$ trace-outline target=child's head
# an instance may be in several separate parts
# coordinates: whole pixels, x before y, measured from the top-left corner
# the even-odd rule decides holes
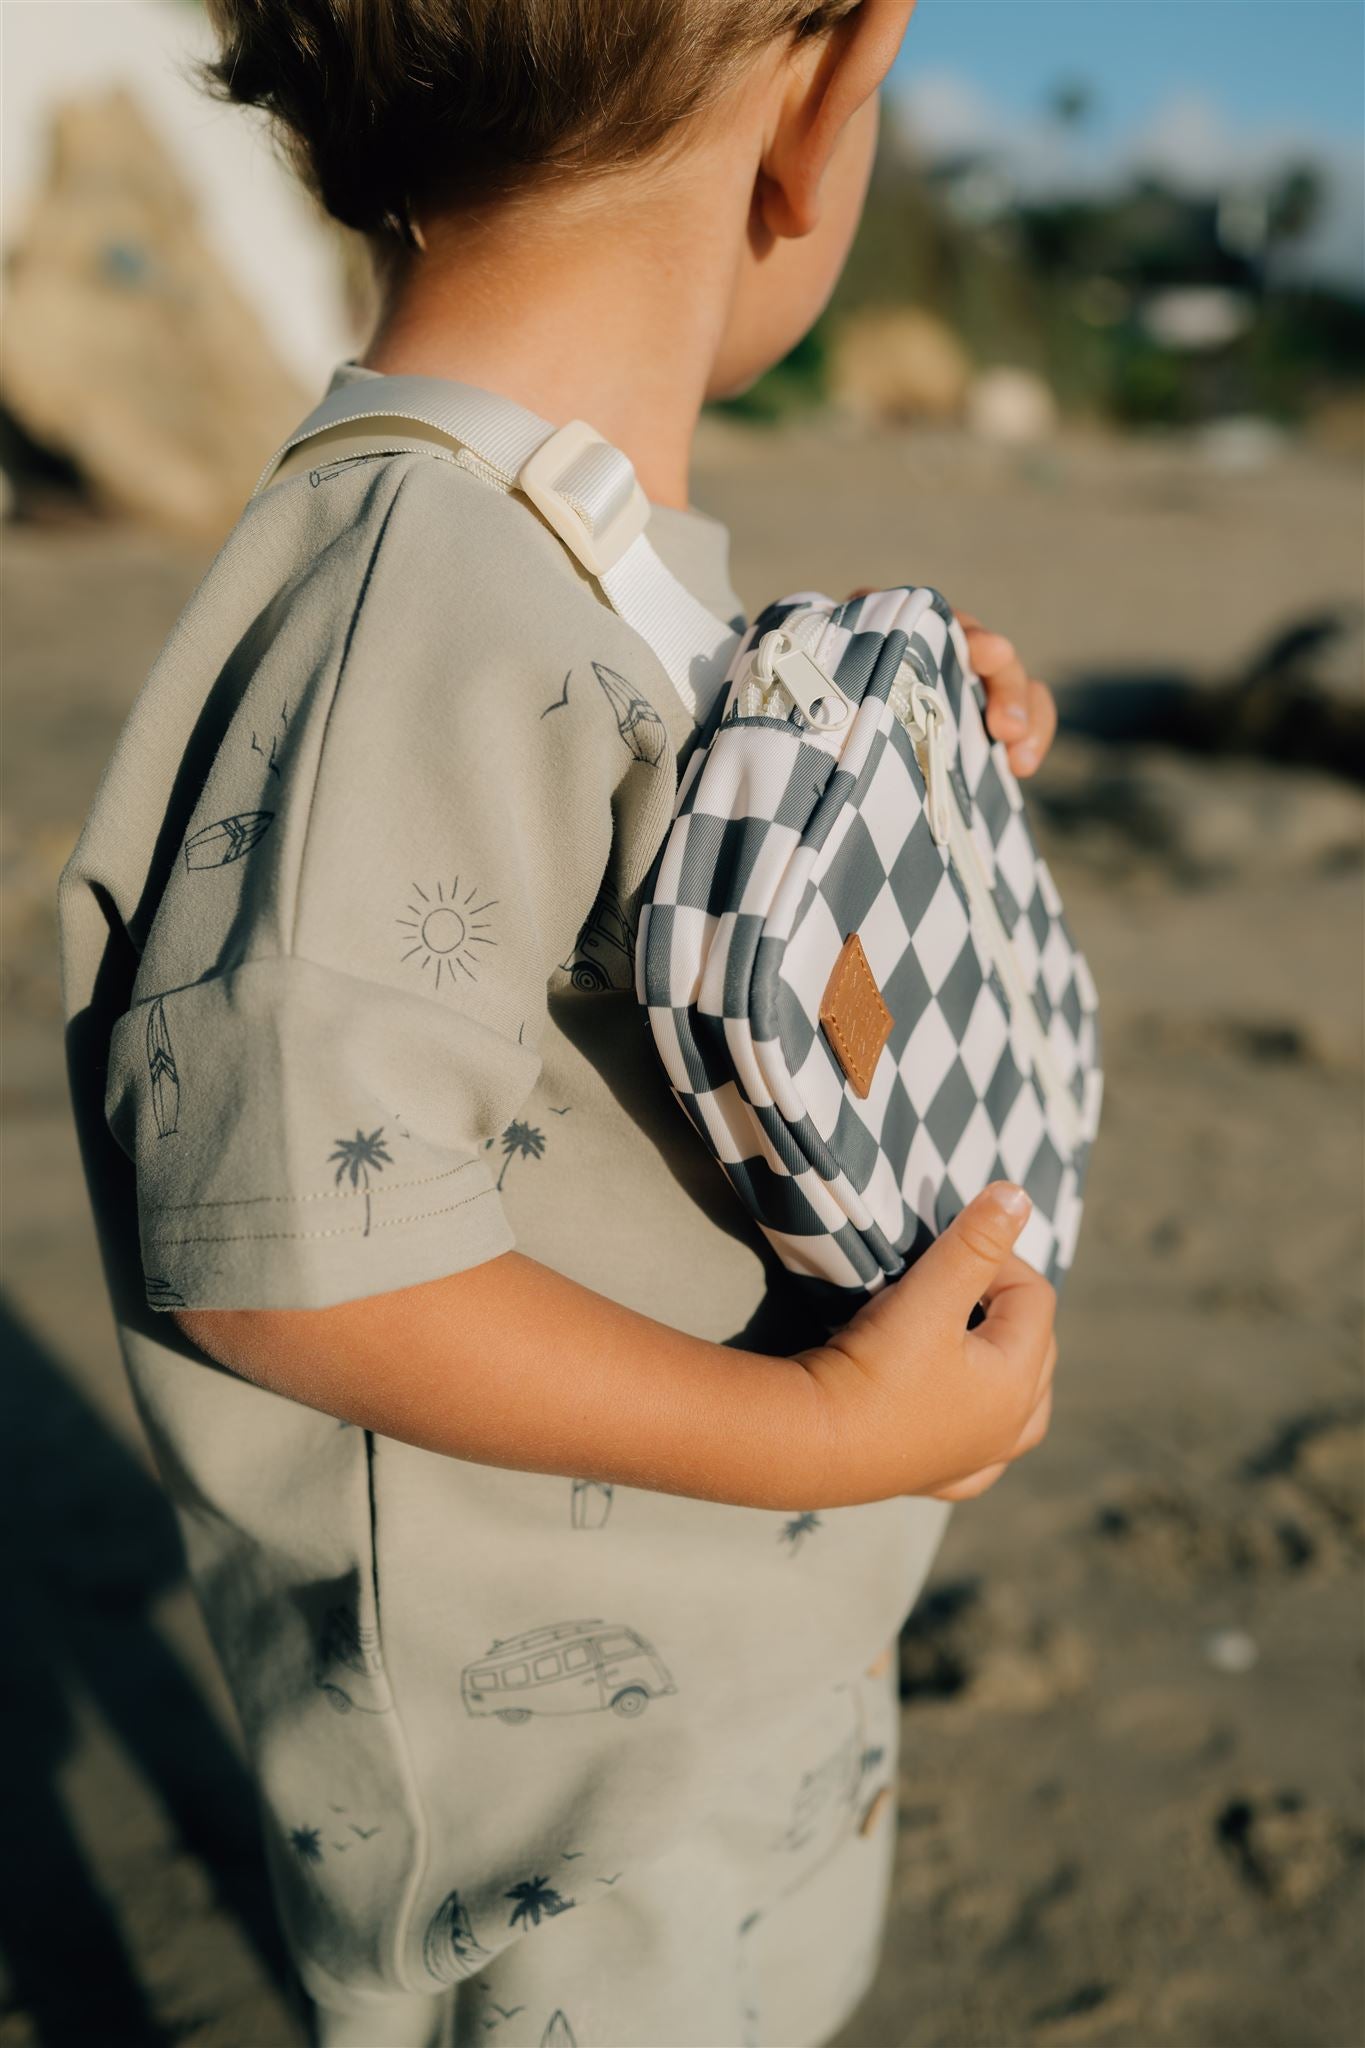
[[[378,252],[416,263],[442,219],[504,207],[623,208],[654,180],[683,178],[710,151],[752,179],[753,193],[728,323],[717,349],[713,391],[739,388],[794,344],[818,314],[839,274],[861,209],[876,133],[875,93],[895,55],[915,0],[207,0],[222,48],[211,74],[222,94],[271,113],[303,174],[334,217],[369,236]]]

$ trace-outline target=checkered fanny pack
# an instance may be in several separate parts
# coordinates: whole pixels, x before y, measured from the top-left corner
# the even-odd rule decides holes
[[[1033,837],[1003,748],[984,731],[984,694],[952,611],[932,588],[893,589],[840,604],[806,593],[768,607],[743,636],[712,616],[664,565],[649,542],[649,508],[628,459],[580,420],[557,428],[502,396],[442,379],[384,375],[333,389],[266,467],[259,490],[315,460],[320,441],[335,459],[357,444],[428,453],[529,504],[585,570],[602,599],[647,641],[700,728],[684,768],[673,821],[643,895],[635,959],[638,993],[675,1096],[784,1264],[823,1295],[832,1323],[913,1262],[978,1190],[997,1177],[1023,1183],[1034,1205],[1015,1249],[1057,1285],[1072,1262],[1101,1098],[1096,990]]]
[[[646,887],[636,953],[637,989],[675,1096],[786,1267],[824,1288],[832,1320],[903,1271],[986,1183],[1001,1177],[1023,1184],[1034,1204],[1016,1251],[1057,1286],[1073,1260],[1102,1089],[1096,989],[1028,823],[1018,784],[983,722],[985,696],[954,614],[934,589],[882,590],[840,605],[806,593],[768,607],[745,634],[683,772],[672,826]]]

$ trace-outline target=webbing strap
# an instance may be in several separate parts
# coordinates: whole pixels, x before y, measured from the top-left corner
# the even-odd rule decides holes
[[[464,449],[491,483],[530,502],[594,578],[606,601],[652,647],[691,716],[702,717],[722,682],[739,637],[730,626],[715,618],[666,567],[642,530],[649,511],[627,458],[580,422],[558,430],[512,400],[446,379],[396,375],[361,379],[331,391],[268,462],[253,495],[267,488],[284,458],[307,441],[339,425],[368,420],[394,420],[426,427]]]

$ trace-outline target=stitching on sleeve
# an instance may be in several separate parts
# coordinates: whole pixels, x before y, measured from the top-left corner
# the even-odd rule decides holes
[[[209,1233],[175,1238],[156,1236],[149,1241],[157,1250],[185,1245],[288,1240],[314,1240],[367,1234],[362,1224],[312,1231],[275,1231],[232,1233]],[[412,1215],[372,1221],[368,1234],[372,1235],[382,1229],[411,1227],[496,1195],[496,1188],[487,1188],[453,1203]]]
[[[146,1202],[143,1206],[148,1212],[169,1213],[196,1210],[244,1208],[265,1203],[297,1204],[322,1200],[355,1202],[359,1199],[356,1189],[334,1188],[298,1194],[269,1194],[247,1197],[178,1202]],[[401,1194],[413,1188],[430,1185],[478,1167],[481,1161],[470,1159],[435,1173],[389,1184],[378,1182],[368,1190],[373,1204],[381,1197]]]

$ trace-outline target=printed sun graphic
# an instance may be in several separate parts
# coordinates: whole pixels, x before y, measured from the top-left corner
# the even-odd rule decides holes
[[[494,907],[497,899],[483,899],[477,886],[463,887],[458,875],[448,887],[439,881],[427,889],[413,883],[413,898],[398,921],[405,935],[403,961],[415,960],[422,970],[433,973],[434,987],[441,988],[443,976],[453,983],[461,977],[477,982],[481,950],[498,944],[486,913]]]

